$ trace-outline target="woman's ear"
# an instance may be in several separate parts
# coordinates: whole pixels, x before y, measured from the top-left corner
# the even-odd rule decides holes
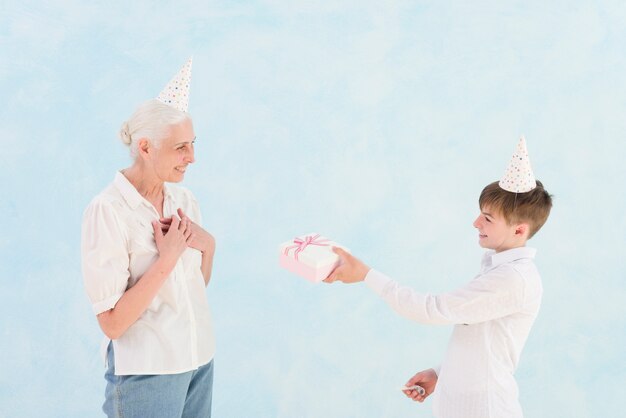
[[[147,138],[140,138],[138,142],[138,146],[137,151],[138,149],[138,154],[144,157],[147,155],[148,151],[150,148],[150,144]]]

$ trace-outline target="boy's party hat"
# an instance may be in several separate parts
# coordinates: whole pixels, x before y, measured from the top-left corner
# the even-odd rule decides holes
[[[192,63],[192,58],[189,59],[175,76],[165,87],[158,96],[157,99],[165,104],[187,113],[189,98],[189,90],[191,77]]]
[[[532,191],[536,186],[536,181],[531,166],[524,136],[521,136],[516,149],[505,173],[499,183],[500,187],[505,190],[516,193],[522,193]]]

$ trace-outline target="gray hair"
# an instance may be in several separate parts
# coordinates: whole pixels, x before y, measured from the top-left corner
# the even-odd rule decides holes
[[[129,119],[122,124],[119,132],[119,136],[123,143],[129,146],[131,155],[133,158],[137,156],[138,142],[141,138],[147,138],[155,147],[159,147],[162,140],[167,136],[169,127],[190,118],[189,114],[167,105],[156,99],[150,99],[140,105]]]

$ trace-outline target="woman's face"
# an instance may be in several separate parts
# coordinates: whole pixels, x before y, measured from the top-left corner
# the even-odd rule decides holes
[[[163,139],[158,147],[153,149],[152,159],[152,163],[156,176],[162,181],[176,183],[182,181],[186,170],[189,164],[195,162],[194,153],[194,147],[195,135],[191,119],[187,119],[179,124],[170,126],[169,135]]]

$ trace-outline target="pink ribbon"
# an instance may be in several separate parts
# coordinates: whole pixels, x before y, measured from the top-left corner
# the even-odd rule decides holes
[[[330,240],[326,239],[317,240],[321,236],[318,234],[310,236],[307,236],[303,239],[296,237],[293,241],[296,245],[289,246],[285,249],[284,254],[287,255],[291,249],[296,249],[294,253],[294,259],[298,261],[298,254],[304,250],[307,246],[311,245],[324,246],[328,246],[329,244],[323,242]]]

